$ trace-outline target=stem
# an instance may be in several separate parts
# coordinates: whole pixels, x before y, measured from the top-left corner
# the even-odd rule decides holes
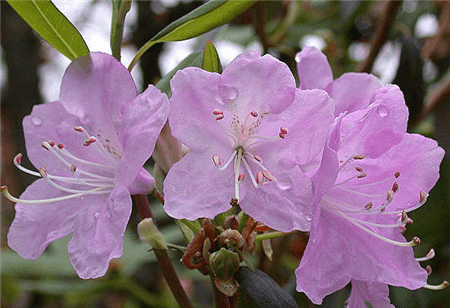
[[[211,283],[213,290],[214,296],[214,300],[216,304],[216,308],[229,308],[231,307],[230,302],[228,296],[227,296],[218,290],[215,284],[215,279],[213,274],[211,273],[210,275]]]
[[[296,232],[297,231],[292,231],[288,233],[278,232],[273,232],[262,234],[257,235],[254,241],[256,242],[261,241],[268,239],[270,239],[282,237],[290,235]]]
[[[171,263],[166,249],[153,249],[154,252],[161,269],[164,278],[169,287],[177,302],[180,307],[193,308],[191,303],[183,288]],[[133,197],[137,207],[140,215],[142,219],[146,218],[150,218],[154,219],[153,215],[150,208],[147,197],[144,195],[134,195]]]
[[[112,54],[119,62],[121,58],[121,48],[123,36],[124,23],[125,17],[131,6],[131,0],[112,0],[113,8],[113,14],[111,28],[111,37],[110,42]]]

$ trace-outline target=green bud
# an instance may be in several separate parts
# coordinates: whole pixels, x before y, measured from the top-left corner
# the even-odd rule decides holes
[[[210,267],[215,276],[216,276],[222,280],[227,280],[231,278],[237,271],[239,269],[240,259],[238,254],[222,247],[220,250],[210,255],[209,262]]]
[[[151,245],[153,249],[167,249],[167,247],[163,236],[152,219],[150,218],[145,218],[138,224],[137,229],[140,240],[147,243]]]

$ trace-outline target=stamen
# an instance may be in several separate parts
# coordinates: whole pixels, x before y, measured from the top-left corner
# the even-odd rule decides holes
[[[288,129],[285,127],[280,127],[280,133],[283,133],[281,134],[286,135],[288,133]]]
[[[258,171],[256,175],[256,182],[258,187],[263,183],[264,179],[263,173],[260,171]]]
[[[258,113],[256,111],[253,111],[249,113],[254,117],[258,117]]]
[[[426,196],[425,192],[421,191],[420,194],[420,198],[419,203],[412,207],[407,209],[396,211],[387,212],[384,214],[399,214],[403,212],[404,211],[408,213],[415,210],[416,209],[420,208],[423,204],[425,204],[427,200],[427,194]]]
[[[361,172],[363,172],[363,168],[361,167],[355,167],[356,171]]]
[[[353,159],[357,160],[361,160],[365,158],[365,155],[357,154],[358,155],[354,155],[353,158]]]
[[[415,260],[420,262],[425,261],[427,261],[435,257],[435,253],[434,249],[430,249],[430,250],[425,257],[415,258]]]
[[[402,247],[410,247],[418,245],[420,243],[420,239],[418,237],[414,237],[410,242],[401,242],[389,239],[363,226],[352,218],[346,215],[342,212],[334,209],[335,208],[329,207],[324,207],[325,210],[331,211],[344,218],[357,227],[366,232],[379,239],[391,244]]]
[[[221,161],[219,156],[218,155],[214,155],[213,154],[212,159],[216,167],[220,166],[221,165]]]
[[[262,157],[259,155],[254,155],[253,158],[257,161],[262,163]]]
[[[254,176],[248,163],[245,158],[244,156],[242,160],[242,161],[250,177],[255,188],[259,188],[260,185],[257,182],[257,181]]]
[[[273,175],[272,173],[267,170],[263,170],[263,172],[262,173],[265,178],[269,181],[274,181],[276,179]]]
[[[439,285],[430,285],[428,284],[424,286],[424,288],[432,290],[442,290],[446,288],[450,285],[450,283],[446,281],[444,281]]]
[[[368,203],[363,207],[367,210],[370,210],[372,208],[373,204],[374,203],[370,202]]]
[[[82,159],[70,153],[67,149],[58,147],[60,153],[68,158],[69,158],[84,164],[96,167],[103,169],[106,168],[114,170],[116,169],[117,161],[113,160],[112,161],[114,165],[114,166],[98,163],[93,162]]]
[[[71,199],[83,196],[86,193],[78,193],[70,195],[55,198],[36,200],[25,200],[13,197],[9,192],[6,186],[1,186],[0,189],[1,193],[9,200],[16,203],[27,204],[37,204],[50,203],[62,201]],[[94,191],[99,191],[105,188],[106,187],[101,187],[103,188],[98,188],[92,190]],[[110,192],[106,192],[104,193],[108,193]]]
[[[234,150],[226,162],[223,166],[219,168],[219,171],[222,171],[226,169],[233,160],[237,154],[237,152],[238,151]]]
[[[97,141],[98,139],[92,136],[90,136],[90,137],[86,139],[83,145],[86,146],[88,146],[93,143]]]
[[[362,178],[366,177],[366,173],[361,173],[357,175],[357,178]]]
[[[429,265],[427,265],[425,269],[426,269],[428,275],[430,275],[432,272],[432,267]]]
[[[395,178],[398,178],[400,176],[400,172],[396,172],[394,175]]]
[[[399,187],[397,182],[394,182],[393,187],[392,185],[392,190],[394,193],[397,192],[398,188]]]
[[[244,181],[245,177],[245,174],[241,174],[243,173],[239,174],[238,179],[239,183],[240,182]]]

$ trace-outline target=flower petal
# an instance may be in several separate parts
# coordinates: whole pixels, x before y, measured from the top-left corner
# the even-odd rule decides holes
[[[412,247],[399,247],[376,238],[355,226],[344,219],[330,213],[323,209],[320,218],[316,220],[311,229],[311,236],[299,267],[296,271],[297,281],[297,290],[304,293],[316,304],[320,304],[325,296],[340,289],[353,279],[371,282],[383,283],[396,286],[402,286],[412,290],[425,286],[427,279],[427,272],[415,261]],[[398,241],[405,241],[398,228],[385,230],[383,235]],[[392,233],[387,236],[387,232]]]
[[[201,147],[206,147],[210,148],[219,147],[229,140],[224,139],[224,134],[220,129],[212,113],[214,109],[223,109],[223,105],[218,102],[218,81],[221,75],[207,72],[198,68],[193,68],[189,67],[177,72],[171,81],[171,85],[172,93],[169,120],[170,127],[174,136],[190,148]]]
[[[371,307],[378,308],[395,308],[395,306],[390,303],[389,296],[389,288],[387,284],[381,283],[352,280],[352,288],[350,296],[348,303],[348,308],[352,308],[369,307],[365,304],[370,302]]]
[[[242,119],[253,110],[260,112],[269,111],[273,113],[278,113],[289,107],[294,98],[295,80],[287,65],[271,56],[270,55],[260,56],[259,52],[246,52],[239,56],[229,64],[222,74],[219,83],[219,89],[228,89],[220,96],[224,104],[232,102],[236,102],[236,114]]]
[[[373,75],[365,73],[346,73],[334,81],[325,89],[336,102],[336,106],[335,115],[337,116],[344,111],[351,112],[365,108],[368,106],[375,91],[381,87],[380,81]]]
[[[83,127],[88,130],[89,134],[97,137],[107,146],[111,147],[120,155],[122,150],[113,126],[113,121],[121,116],[121,108],[136,97],[137,93],[136,87],[130,74],[124,66],[112,56],[101,53],[92,53],[87,56],[80,57],[73,61],[66,70],[62,82],[61,87],[60,100],[66,110],[71,114],[79,118]]]
[[[273,229],[285,232],[289,232],[295,230],[309,231],[313,213],[311,206],[313,195],[312,187],[310,179],[300,171],[298,167],[293,168],[278,175],[276,181],[264,184],[258,189],[248,189],[246,197],[240,204],[244,212]]]
[[[107,199],[89,200],[85,206],[85,210],[77,216],[74,234],[68,245],[68,250],[70,255],[70,259],[78,275],[84,279],[95,278],[103,276],[106,272],[108,268],[110,260],[121,256],[123,251],[123,235],[130,216],[132,203],[130,195],[127,189],[122,185],[116,184],[113,190]]]
[[[44,251],[48,244],[73,232],[76,216],[83,211],[83,206],[85,202],[89,202],[88,196],[85,201],[78,199],[67,200],[54,203],[46,203],[34,205],[24,204],[15,204],[16,214],[8,234],[8,246],[17,252],[23,259],[36,259]],[[36,200],[53,198],[62,196],[68,194],[49,186],[45,179],[40,179],[29,185],[20,198],[26,200]]]
[[[123,153],[118,165],[116,173],[116,180],[121,181],[125,186],[130,186],[133,182],[144,163],[150,157],[153,152],[156,141],[169,113],[169,102],[167,96],[159,91],[155,86],[149,86],[145,92],[138,96],[128,104],[123,107],[121,117],[114,123],[119,136],[120,141],[123,147]],[[142,190],[140,193],[147,193],[153,188],[153,179],[148,185],[147,189]]]
[[[300,80],[300,89],[304,90],[309,89],[325,89],[333,80],[333,76],[331,68],[329,64],[325,55],[319,50],[313,47],[304,47],[298,54],[297,52],[295,59],[297,63],[297,68]]]
[[[194,220],[201,217],[213,218],[218,214],[227,211],[230,207],[230,200],[235,197],[234,188],[234,174],[232,166],[221,171],[213,164],[211,152],[197,152],[192,150],[171,168],[164,182],[165,210],[169,215],[177,219],[183,219]],[[245,198],[245,191],[242,191],[241,198]]]

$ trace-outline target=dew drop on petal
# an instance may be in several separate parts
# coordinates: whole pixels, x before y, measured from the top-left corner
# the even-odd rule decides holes
[[[42,125],[42,123],[43,123],[41,119],[37,117],[32,117],[31,121],[33,125],[38,126]]]
[[[101,215],[99,214],[101,213],[97,212],[94,214],[95,218],[97,218]]]
[[[379,105],[377,108],[377,113],[382,117],[386,117],[389,113],[388,109],[387,107],[383,105]]]
[[[227,103],[236,99],[237,99],[238,95],[238,91],[235,87],[231,87],[223,85],[221,86],[219,86],[219,95],[223,102]]]
[[[280,188],[282,190],[286,190],[292,187],[292,180],[290,175],[288,174],[290,173],[283,173],[278,176],[277,177],[277,183],[276,181],[278,188]]]
[[[313,214],[311,209],[309,207],[305,212],[304,216],[307,221],[310,222],[311,222],[313,218]]]

